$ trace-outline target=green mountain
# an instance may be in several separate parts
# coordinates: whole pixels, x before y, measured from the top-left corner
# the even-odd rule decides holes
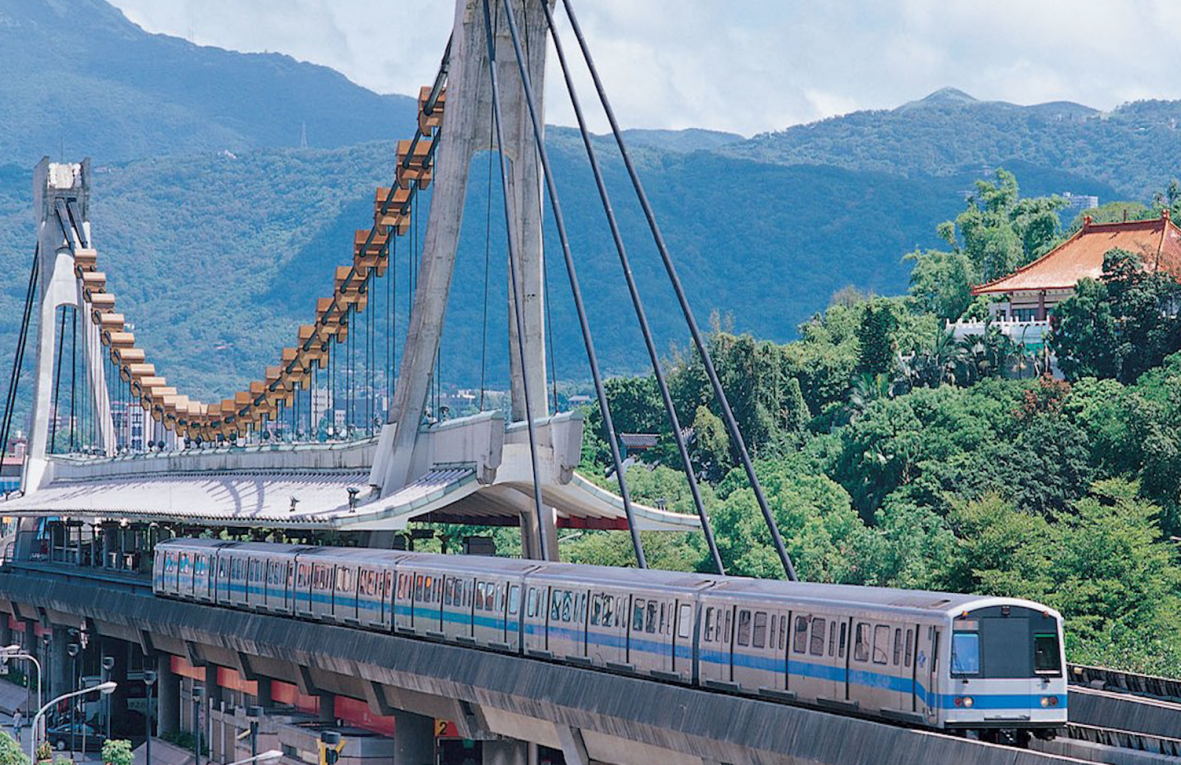
[[[977,100],[960,90],[946,88],[892,110],[863,111],[757,136],[746,142],[725,145],[718,150],[729,155],[774,163],[831,165],[856,170],[871,169],[893,174],[947,176],[967,171],[979,173],[1020,159],[1041,167],[1055,167],[1110,185],[1123,197],[1144,198],[1161,189],[1181,173],[1181,129],[1181,101],[1146,101],[1124,104],[1108,114],[1073,102],[1056,102],[1030,106]]]
[[[174,37],[146,33],[103,0],[0,0],[0,160],[33,166],[43,155],[92,156],[103,163],[157,155],[227,149],[234,151],[264,147],[299,146],[305,125],[309,145],[330,148],[400,135],[414,128],[415,100],[404,96],[382,96],[357,86],[333,70],[276,54],[246,54],[195,45]]]

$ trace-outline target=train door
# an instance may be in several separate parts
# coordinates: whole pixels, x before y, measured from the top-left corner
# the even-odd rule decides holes
[[[310,616],[312,612],[310,595],[312,580],[311,564],[307,561],[297,558],[295,566],[294,585],[292,596],[293,611],[298,616]]]
[[[925,686],[925,693],[921,693],[920,708],[924,713],[929,723],[935,725],[939,723],[940,708],[939,701],[941,692],[939,655],[941,638],[941,632],[936,626],[930,626],[924,631],[925,636],[916,659],[916,671]]]
[[[413,604],[414,576],[413,572],[405,570],[399,565],[396,571],[397,585],[393,602],[394,627],[396,631],[410,631],[413,627]]]
[[[380,570],[373,564],[357,568],[357,617],[363,627],[380,626],[381,622],[383,595],[381,591],[382,579]]]
[[[670,671],[684,679],[692,679],[692,637],[695,630],[695,611],[693,603],[678,599],[675,603],[675,620],[672,633],[672,650]]]
[[[522,588],[520,584],[512,583],[508,586],[507,604],[506,608],[507,612],[504,643],[511,649],[516,650],[520,647],[520,624],[522,616]]]
[[[526,580],[525,587],[525,623],[523,631],[524,636],[526,653],[545,651],[544,622],[548,604],[546,602],[546,589]]]
[[[383,585],[381,591],[382,595],[381,616],[382,626],[391,629],[393,624],[392,618],[393,612],[394,589],[395,575],[392,567],[387,566],[382,572]]]

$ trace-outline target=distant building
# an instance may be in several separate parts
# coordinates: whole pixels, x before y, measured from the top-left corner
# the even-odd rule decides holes
[[[1111,223],[1093,223],[1088,215],[1079,231],[1038,259],[1005,276],[973,287],[973,296],[988,295],[1000,298],[989,306],[990,319],[1009,339],[1035,349],[1044,345],[1055,306],[1072,295],[1078,282],[1084,278],[1100,279],[1105,255],[1113,249],[1123,249],[1139,255],[1146,270],[1170,273],[1181,281],[1181,229],[1170,220],[1166,209],[1159,218]],[[952,325],[957,337],[984,333],[983,322],[961,322]]]
[[[643,433],[620,433],[619,438],[623,451],[623,457],[634,456],[657,446],[659,439],[659,434]]]
[[[1060,211],[1060,218],[1068,224],[1074,221],[1080,213],[1086,210],[1099,208],[1099,197],[1095,195],[1077,195],[1070,192],[1064,192],[1060,195],[1068,204]]]
[[[6,493],[19,489],[22,469],[24,457],[7,454],[0,457],[0,496]]]

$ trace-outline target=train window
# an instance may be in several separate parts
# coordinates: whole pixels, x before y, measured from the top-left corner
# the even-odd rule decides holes
[[[476,586],[475,597],[475,610],[485,610],[485,603],[487,586],[485,582],[478,582]]]
[[[840,634],[839,643],[838,658],[844,659],[846,655],[847,634],[848,630],[848,623],[842,622],[840,626]]]
[[[618,622],[614,620],[616,615],[615,604],[615,597],[610,595],[604,595],[602,622],[603,626],[612,627],[618,627]]]
[[[691,636],[693,611],[691,604],[680,604],[678,620],[679,620],[677,634],[679,638],[687,639]]]
[[[732,637],[732,620],[733,612],[729,608],[725,613],[724,626],[724,641],[726,645],[730,645]]]
[[[307,564],[300,563],[297,568],[297,572],[296,581],[299,588],[305,588],[309,585]]]
[[[561,598],[562,592],[559,590],[551,590],[550,599],[551,597],[550,616],[551,621],[558,621],[561,619],[562,597]]]
[[[909,668],[911,666],[913,658],[914,638],[914,630],[908,628],[906,632],[904,660],[904,666]]]
[[[764,648],[766,644],[767,620],[767,612],[757,611],[754,615],[752,638],[752,643],[755,648]]]
[[[835,656],[836,650],[837,627],[835,619],[829,631],[829,635],[828,656],[831,657]]]
[[[599,626],[602,609],[602,595],[594,595],[591,602],[591,607],[590,624],[593,626]]]
[[[1056,633],[1035,633],[1034,638],[1034,672],[1040,675],[1051,675],[1056,676],[1061,674],[1061,659],[1058,638]]]
[[[789,618],[781,615],[779,621],[779,627],[778,650],[782,652],[786,652],[786,638]]]
[[[707,642],[712,642],[714,639],[714,607],[707,607],[705,611],[703,639]]]
[[[874,627],[873,650],[873,663],[884,665],[888,664],[888,656],[887,652],[890,634],[890,628],[885,625],[877,625]]]
[[[854,657],[857,661],[864,662],[868,662],[870,657],[869,640],[869,626],[865,623],[858,623],[856,626],[854,649]]]
[[[399,576],[399,582],[397,596],[400,599],[409,599],[412,586],[412,575],[405,573],[401,573]]]
[[[511,585],[509,592],[509,601],[508,610],[510,615],[515,615],[519,613],[520,589],[520,585]]]
[[[415,599],[417,602],[421,602],[424,596],[424,577],[419,573],[415,578]]]
[[[751,611],[743,609],[738,612],[737,642],[739,646],[749,646],[751,634]]]
[[[565,591],[563,596],[562,607],[562,620],[566,622],[571,622],[575,616],[575,607],[573,595],[571,591]]]
[[[538,593],[537,589],[532,587],[528,589],[527,600],[527,617],[532,618],[537,615],[537,609]]]
[[[669,634],[667,627],[666,608],[667,604],[663,602],[660,603],[659,620],[659,634]]]
[[[644,601],[640,599],[635,599],[633,605],[633,612],[632,627],[633,631],[638,632],[643,631]]]
[[[657,629],[657,602],[649,600],[647,603],[646,630],[649,633],[656,633]]]
[[[808,616],[797,616],[795,620],[795,630],[793,642],[793,649],[795,653],[804,654],[807,648],[807,644],[809,621]]]
[[[951,662],[951,670],[953,675],[961,675],[978,674],[980,670],[980,657],[979,634],[975,632],[958,632],[953,632]]]
[[[893,653],[892,662],[894,666],[898,666],[901,662],[902,646],[902,632],[901,628],[895,628],[894,633]]]
[[[444,592],[444,604],[447,606],[452,606],[454,593],[455,580],[449,577],[445,579]]]
[[[811,624],[811,637],[809,647],[809,654],[816,656],[822,656],[824,653],[824,647],[827,623],[825,618],[819,617],[813,617]]]

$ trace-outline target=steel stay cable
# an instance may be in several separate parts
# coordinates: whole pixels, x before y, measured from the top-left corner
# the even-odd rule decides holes
[[[26,293],[25,304],[14,359],[9,388],[6,395],[5,410],[0,431],[0,459],[6,454],[12,420],[14,415],[14,411],[23,360],[39,273],[40,253],[40,243],[35,246]]]
[[[776,522],[756,474],[745,443],[691,309],[660,229],[626,145],[585,39],[572,8],[571,0],[562,0],[616,141],[663,263],[720,408],[730,436],[739,456],[788,579],[797,582],[797,576],[791,560],[787,553]]]
[[[542,499],[537,441],[532,411],[529,381],[526,373],[525,336],[523,316],[523,301],[518,288],[515,238],[511,218],[508,168],[504,152],[503,128],[496,66],[495,43],[492,28],[489,0],[482,0],[488,51],[492,102],[500,165],[510,272],[510,291],[512,295],[518,341],[517,345],[522,371],[522,385],[533,481],[534,504],[537,515],[539,549],[543,560],[550,560],[549,541],[547,532],[549,524],[545,519],[545,510]]]
[[[685,468],[685,474],[714,565],[719,574],[725,574],[724,567],[705,508],[676,410],[662,368],[647,316],[638,289],[597,156],[594,148],[560,38],[554,22],[552,12],[547,3],[542,3],[560,67],[562,71],[603,207],[611,232],[634,309],[642,334],[678,451]]]
[[[567,233],[555,182],[543,136],[543,127],[540,119],[511,4],[506,2],[504,7],[532,126],[535,141],[540,160],[560,242],[587,355],[619,486],[623,505],[639,568],[648,568],[635,519],[614,425],[604,387]]]

